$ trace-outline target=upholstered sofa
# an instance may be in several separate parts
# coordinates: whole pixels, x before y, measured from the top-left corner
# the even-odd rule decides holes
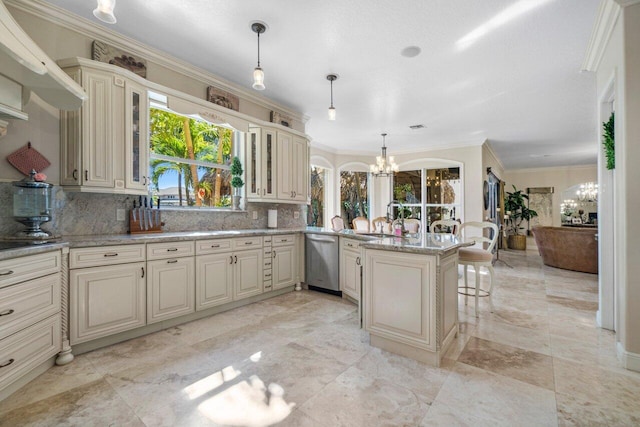
[[[597,274],[598,272],[598,261],[597,228],[559,227],[553,227],[539,226],[532,229],[539,252],[545,265],[564,269]]]

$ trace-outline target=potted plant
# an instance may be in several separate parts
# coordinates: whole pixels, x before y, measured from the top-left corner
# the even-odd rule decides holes
[[[528,208],[525,201],[528,201],[528,195],[523,194],[521,190],[517,190],[514,184],[512,192],[507,192],[504,203],[506,225],[507,241],[508,247],[511,249],[526,250],[526,235],[520,232],[525,229],[522,225],[523,220],[529,222],[531,218],[538,216],[537,212]]]
[[[242,165],[238,157],[237,156],[233,158],[230,171],[232,176],[231,185],[234,189],[234,193],[232,196],[232,206],[234,210],[238,210],[240,202],[241,197],[240,193],[244,183],[242,179],[243,170]]]

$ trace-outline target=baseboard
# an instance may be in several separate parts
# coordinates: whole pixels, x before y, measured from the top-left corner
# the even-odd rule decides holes
[[[618,342],[616,344],[617,351],[617,355],[623,367],[629,370],[640,372],[640,354],[626,351],[622,343]]]

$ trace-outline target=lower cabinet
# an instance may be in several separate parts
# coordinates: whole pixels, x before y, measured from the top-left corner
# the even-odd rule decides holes
[[[211,255],[202,255],[196,257],[196,310],[198,311],[227,303],[233,301],[233,269],[234,271],[233,257],[228,254],[213,254]]]
[[[260,249],[249,250],[233,253],[234,268],[234,299],[241,299],[260,294],[263,292],[263,251],[261,247]]]
[[[149,324],[191,313],[195,311],[195,266],[194,257],[185,257],[183,258],[164,259],[147,262],[149,281],[147,288],[147,323]]]
[[[274,247],[272,253],[272,262],[273,288],[274,290],[293,285],[296,281],[296,257],[295,245],[286,246]]]
[[[145,325],[146,321],[145,314],[146,275],[144,262],[70,270],[70,308],[71,334],[70,339],[72,345],[88,341]]]
[[[345,239],[341,239],[339,277],[340,275],[340,287],[343,293],[359,302],[360,298],[360,280],[361,282],[360,268],[362,264],[362,258],[358,242]]]

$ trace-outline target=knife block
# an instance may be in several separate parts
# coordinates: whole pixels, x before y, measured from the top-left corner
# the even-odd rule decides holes
[[[133,212],[129,210],[129,233],[132,234],[160,233],[162,232],[162,227],[164,224],[161,220],[161,216],[162,212],[155,209],[142,209],[136,208],[136,219],[134,222],[133,216]],[[148,211],[151,214],[153,222],[153,227],[149,227],[145,230],[143,226],[144,223],[141,220],[140,216],[147,214]],[[156,211],[158,220],[156,222]]]

